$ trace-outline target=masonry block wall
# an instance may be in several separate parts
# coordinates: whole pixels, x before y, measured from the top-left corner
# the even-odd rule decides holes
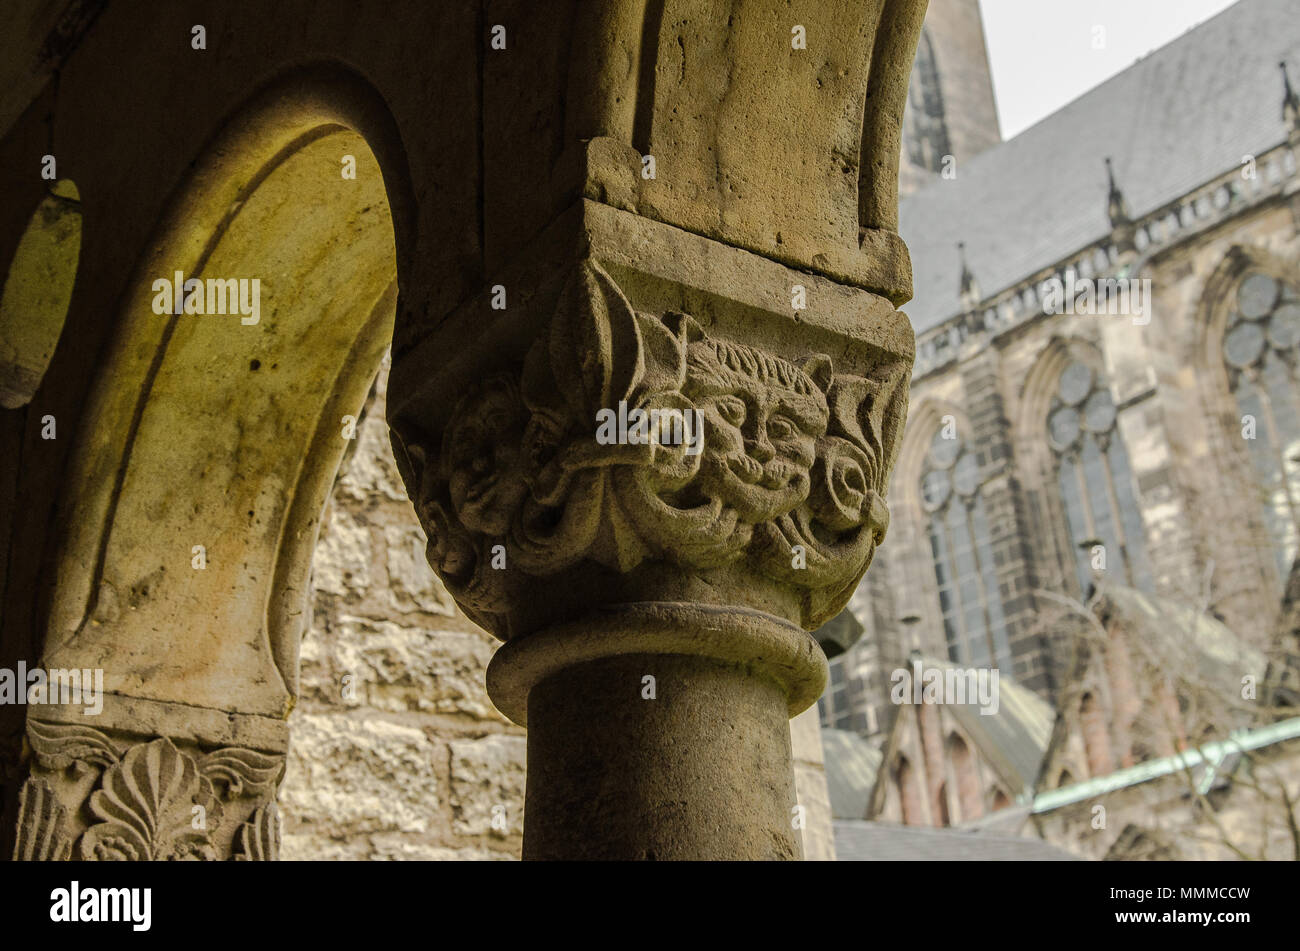
[[[496,641],[462,615],[424,558],[425,539],[394,466],[383,410],[388,367],[385,360],[328,504],[314,558],[314,613],[302,650],[301,695],[290,720],[290,752],[280,802],[284,824],[282,852],[285,859],[517,859],[521,846],[526,743],[524,731],[499,714],[487,696],[483,676]]]

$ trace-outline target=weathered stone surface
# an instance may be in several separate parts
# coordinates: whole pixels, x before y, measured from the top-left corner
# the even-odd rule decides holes
[[[358,722],[348,717],[307,715],[297,718],[281,800],[285,812],[293,817],[296,825],[325,827],[350,832],[397,831],[423,834],[439,821],[438,802],[443,792],[433,766],[442,749],[420,729],[374,719]]]
[[[332,648],[327,620],[313,624],[303,641],[300,657],[299,703],[306,701],[330,704],[338,701],[341,696],[341,685],[338,681],[332,661]]]
[[[384,542],[372,555],[370,585],[350,598],[317,588],[313,622],[301,650],[300,703],[289,722],[294,738],[338,720],[352,723],[348,750],[336,754],[347,768],[289,770],[280,800],[286,824],[282,853],[288,859],[386,859],[465,860],[518,858],[521,838],[522,782],[522,749],[516,762],[490,757],[477,764],[474,781],[518,790],[513,799],[503,795],[515,824],[504,836],[484,822],[471,828],[458,818],[457,788],[470,795],[478,790],[452,777],[447,743],[483,743],[483,723],[495,723],[522,746],[522,737],[493,708],[482,683],[493,639],[456,613],[454,604],[425,560],[423,533],[408,501],[392,501],[379,489],[364,491],[356,473],[395,470],[387,441],[358,439],[345,460],[326,514],[326,523],[315,557],[318,565],[334,555],[327,538],[330,521],[342,516],[347,524],[365,526]],[[419,803],[429,791],[432,814],[422,832],[407,828],[373,831],[318,804],[344,800],[363,782],[366,789],[392,788],[400,799]],[[433,744],[431,761],[417,763],[388,756],[379,748],[395,715],[403,728],[419,729]],[[365,415],[372,430],[387,382],[387,368],[381,365]],[[430,767],[435,774],[431,785],[424,780]]]
[[[345,839],[313,834],[291,834],[285,833],[280,857],[288,861],[314,860],[319,861],[393,861],[503,861],[518,857],[510,851],[467,848],[451,848],[422,841],[407,834],[381,833]]]
[[[386,553],[390,600],[395,609],[401,611],[419,610],[438,615],[453,616],[455,612],[454,602],[440,580],[430,567],[425,555],[426,541],[424,534],[416,523],[409,526],[386,525],[384,531],[384,545]]]
[[[1,658],[105,669],[127,726],[136,700],[197,711],[172,736],[143,715],[115,776],[175,776],[188,793],[212,722],[297,728],[283,805],[294,835],[309,834],[334,855],[509,853],[515,841],[481,834],[470,788],[514,783],[493,774],[499,738],[460,757],[464,826],[455,826],[451,744],[509,730],[479,687],[490,647],[465,617],[513,642],[499,666],[522,724],[534,673],[632,669],[629,645],[639,645],[665,675],[660,707],[624,706],[623,684],[602,679],[534,714],[546,741],[539,787],[557,804],[605,761],[626,757],[607,820],[580,827],[592,854],[641,855],[634,803],[676,763],[684,812],[649,823],[675,856],[796,856],[787,716],[811,703],[825,666],[803,630],[846,598],[884,532],[884,493],[913,350],[905,316],[910,266],[894,225],[899,123],[923,2],[903,0],[739,4],[724,32],[703,4],[575,3],[559,15],[546,5],[509,4],[510,53],[484,57],[481,9],[396,0],[391,16],[360,18],[342,4],[290,0],[258,13],[179,0],[148,20],[115,6],[60,43],[58,108],[31,108],[30,56],[0,57],[0,169],[9,169],[0,216],[0,253],[48,186],[29,173],[57,129],[62,154],[86,157],[77,184],[95,221],[113,221],[112,240],[88,237],[60,348],[25,414],[2,425],[4,454],[41,463],[0,485],[0,551],[32,554],[6,563]],[[623,398],[699,408],[709,421],[704,454],[604,452],[589,433],[591,411]],[[158,312],[153,278],[182,272],[262,281],[260,314]],[[434,561],[461,613],[416,569],[407,495],[420,504]],[[233,834],[248,853],[274,854],[270,812],[246,814]],[[353,440],[348,433],[390,341],[395,356],[392,392],[379,385]],[[508,528],[500,574],[466,578],[464,534],[479,563]],[[201,21],[213,49],[155,48],[153,36],[183,37]],[[622,630],[591,621],[591,611],[649,602]],[[569,736],[586,731],[568,777],[553,781]],[[569,622],[579,625],[551,649],[518,646]],[[104,102],[138,103],[130,123],[105,122]],[[37,789],[31,797],[35,827],[58,815]],[[735,702],[719,720],[706,718],[715,687]],[[300,646],[309,624],[317,636],[300,685]],[[65,430],[43,441],[35,422],[50,412]],[[483,306],[498,285],[510,294],[508,313]],[[553,843],[571,819],[541,812]],[[499,457],[500,468],[475,482],[478,456]],[[811,44],[790,43],[787,17],[797,17]],[[403,447],[390,463],[385,420]],[[321,514],[346,454],[332,512]],[[658,161],[658,177],[637,168],[646,152]],[[314,607],[309,574],[319,527]],[[625,726],[645,726],[627,750]],[[65,815],[88,814],[69,797]]]
[[[455,831],[472,835],[492,834],[503,838],[522,831],[525,782],[526,740],[518,736],[495,734],[472,740],[453,741],[449,744],[451,753],[451,799],[455,817]]]
[[[279,816],[273,799],[286,764],[283,753],[228,745],[202,747],[188,739],[177,742],[165,735],[150,739],[87,725],[88,718],[57,707],[46,714],[68,719],[29,719],[26,737],[32,753],[31,771],[20,790],[14,858],[34,860],[106,860],[151,861],[195,859],[273,860],[278,854]]]
[[[523,855],[527,859],[785,860],[801,858],[801,842],[794,824],[797,803],[792,772],[786,694],[772,681],[754,676],[740,666],[722,664],[700,656],[662,654],[615,657],[572,666],[542,681],[529,696],[529,780]],[[655,677],[655,699],[642,699],[644,677]],[[585,836],[582,829],[602,828],[599,837]]]
[[[372,551],[369,527],[346,510],[341,509],[329,514],[321,533],[313,566],[314,583],[317,590],[342,597],[361,598],[371,586],[371,565]]]
[[[335,644],[334,668],[339,678],[351,673],[357,689],[353,703],[390,711],[417,710],[444,713],[463,713],[482,719],[496,716],[481,679],[491,654],[491,641],[480,632],[415,628],[391,622],[345,616],[340,619],[340,635]]]

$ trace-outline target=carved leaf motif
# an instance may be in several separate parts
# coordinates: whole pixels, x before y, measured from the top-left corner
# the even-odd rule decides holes
[[[630,303],[612,279],[595,262],[586,261],[565,286],[549,339],[549,352],[557,383],[581,421],[594,424],[594,413],[603,408],[614,408],[620,400],[627,399],[643,375],[644,359],[635,314]]]
[[[17,836],[13,858],[19,861],[63,861],[68,859],[72,845],[64,830],[66,811],[44,779],[30,777],[20,791]]]
[[[147,744],[137,745],[126,752],[120,761],[105,772],[101,788],[91,795],[88,808],[98,821],[83,834],[78,845],[81,857],[86,860],[145,860],[214,859],[216,855],[208,832],[219,824],[222,809],[207,778],[202,775],[193,759],[177,750],[171,740],[163,736]],[[196,813],[194,806],[202,806],[202,812]]]
[[[257,808],[248,821],[242,824],[236,834],[235,843],[235,861],[279,861],[280,824],[277,806],[273,802]]]
[[[882,369],[879,389],[863,402],[862,414],[867,421],[867,430],[873,452],[878,459],[876,490],[883,495],[886,491],[890,475],[897,460],[902,441],[901,435],[906,421],[910,396],[911,361],[900,361]]]
[[[262,753],[249,749],[232,747],[219,749],[202,757],[199,763],[199,771],[214,784],[221,783],[226,786],[226,792],[222,797],[227,800],[241,796],[273,793],[284,769],[284,760],[281,756]]]
[[[28,724],[28,736],[39,765],[49,770],[63,770],[77,762],[90,763],[109,768],[118,761],[118,755],[106,734],[89,727],[77,724],[59,724],[30,720]]]

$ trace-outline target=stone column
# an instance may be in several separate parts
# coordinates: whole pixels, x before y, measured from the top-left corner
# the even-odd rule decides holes
[[[824,676],[823,662],[802,630],[757,612],[664,603],[623,607],[570,626],[508,644],[496,655],[490,677],[494,697],[516,713],[512,702],[527,693],[529,772],[525,816],[524,858],[597,859],[784,859],[801,857],[788,722],[791,708],[813,701]],[[746,654],[760,660],[746,665]]]
[[[398,465],[429,537],[429,561],[467,615],[504,642],[487,671],[488,692],[504,714],[530,729],[523,852],[526,858],[681,859],[799,858],[801,851],[788,719],[813,705],[827,678],[825,657],[809,633],[844,608],[885,533],[889,514],[883,498],[905,415],[915,338],[898,306],[911,296],[910,262],[897,232],[898,155],[907,80],[926,3],[920,0],[737,2],[724,22],[707,2],[584,4],[556,55],[486,56],[482,76],[482,291],[446,312],[444,288],[427,283],[417,265],[401,289],[387,407]],[[564,134],[549,150],[541,147],[536,130],[552,128],[554,95],[532,95],[560,61]]]
[[[389,412],[399,464],[429,537],[429,561],[469,616],[505,641],[488,670],[488,691],[504,714],[530,729],[524,851],[525,858],[757,859],[801,857],[788,719],[815,703],[826,681],[825,657],[809,632],[837,613],[851,596],[889,522],[883,494],[905,412],[913,340],[908,322],[886,298],[584,198],[563,215],[498,279],[523,312],[493,311],[491,287],[393,365]],[[791,308],[792,293],[808,298],[807,310]]]

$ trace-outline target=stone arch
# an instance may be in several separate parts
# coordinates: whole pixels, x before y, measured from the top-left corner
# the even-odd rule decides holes
[[[905,442],[896,485],[910,519],[904,533],[913,558],[918,559],[913,573],[919,606],[915,611],[925,623],[926,643],[944,645],[945,656],[955,662],[977,666],[993,664],[1009,667],[1012,658],[1001,592],[996,579],[996,559],[991,546],[985,471],[979,464],[979,448],[969,420],[957,406],[928,399],[913,416]],[[954,440],[938,439],[949,416],[955,429]]]
[[[1264,444],[1242,439],[1245,414],[1255,415],[1256,438],[1276,447],[1292,414],[1260,413],[1241,401],[1233,383],[1225,341],[1229,333],[1228,320],[1238,307],[1237,293],[1248,276],[1258,274],[1276,280],[1281,287],[1300,288],[1300,262],[1289,261],[1259,246],[1233,245],[1205,281],[1197,307],[1191,338],[1190,357],[1196,370],[1195,383],[1202,406],[1223,408],[1207,414],[1215,420],[1207,429],[1207,442],[1222,463],[1213,470],[1224,486],[1234,486],[1233,490],[1219,492],[1235,510],[1224,541],[1244,549],[1275,549],[1276,558],[1242,558],[1242,572],[1249,561],[1258,561],[1258,576],[1265,589],[1279,591],[1293,559],[1287,544],[1278,542],[1278,525],[1264,511],[1276,507],[1288,510],[1292,526],[1299,524],[1295,470],[1280,479],[1284,501],[1279,504],[1277,483],[1271,489],[1266,486],[1253,449]],[[1270,389],[1265,372],[1249,389],[1258,394]],[[1286,458],[1280,465],[1295,464],[1293,459],[1279,449],[1278,454]],[[1292,528],[1288,534],[1293,547],[1299,528]],[[1256,493],[1240,492],[1240,486],[1254,487]],[[1265,364],[1263,358],[1251,372]],[[1272,349],[1265,343],[1264,354]]]
[[[954,418],[959,436],[972,431],[968,418],[958,405],[927,396],[911,408],[890,487],[891,506],[897,513],[892,526],[892,547],[885,549],[892,565],[904,564],[906,573],[915,583],[904,593],[900,592],[898,606],[901,614],[919,617],[918,631],[922,644],[944,644],[944,631],[939,594],[926,526],[927,522],[921,502],[920,483],[932,440],[948,415]]]
[[[55,180],[33,213],[9,263],[0,295],[0,405],[9,410],[26,405],[38,389],[61,335],[78,270],[82,224],[80,194],[72,179]]]
[[[979,788],[979,779],[972,753],[968,744],[957,732],[951,732],[947,741],[948,760],[952,765],[956,787],[961,821],[966,822],[980,817],[983,811],[981,807],[981,792]]]
[[[1066,337],[1055,334],[1039,355],[1026,375],[1019,397],[1013,425],[1016,455],[1023,472],[1039,481],[1051,467],[1051,452],[1043,435],[1043,428],[1062,373],[1074,361],[1083,362],[1103,378],[1108,376],[1104,356],[1095,342],[1080,336]]]
[[[1232,307],[1232,292],[1241,278],[1251,271],[1260,271],[1280,280],[1295,282],[1300,279],[1300,262],[1285,260],[1267,249],[1255,245],[1235,244],[1227,251],[1203,284],[1197,305],[1197,315],[1191,340],[1191,356],[1198,368],[1212,380],[1217,389],[1217,395],[1226,399],[1229,395],[1222,346],[1227,316]]]
[[[1054,590],[1071,590],[1077,588],[1074,551],[1065,506],[1056,477],[1053,451],[1044,435],[1050,408],[1062,375],[1071,362],[1082,362],[1103,380],[1107,377],[1104,356],[1095,343],[1088,339],[1055,335],[1039,355],[1025,377],[1012,427],[1017,463],[1026,483],[1028,500],[1035,507],[1034,520],[1040,527],[1033,540],[1039,552],[1038,563],[1047,574],[1039,579],[1047,587]]]
[[[356,75],[331,64],[294,71],[266,85],[224,122],[172,196],[120,302],[115,335],[90,391],[64,483],[53,554],[55,570],[42,655],[44,667],[102,672],[102,715],[87,718],[76,704],[31,709],[27,731],[38,754],[23,796],[64,794],[56,768],[71,742],[101,750],[104,784],[145,782],[160,769],[191,777],[176,802],[157,803],[160,823],[202,801],[210,818],[202,834],[156,832],[120,857],[219,856],[274,857],[278,821],[273,804],[287,742],[286,720],[297,694],[298,652],[309,614],[311,559],[321,511],[348,443],[348,416],[358,412],[389,344],[414,208],[401,142],[381,97]],[[74,802],[66,802],[44,842],[78,848],[84,858],[116,855]]]
[[[132,651],[149,662],[150,677],[108,686],[127,695],[283,717],[292,701],[315,523],[346,443],[339,435],[342,417],[359,408],[391,334],[402,236],[409,240],[413,203],[396,130],[379,97],[357,77],[332,66],[292,73],[270,84],[226,123],[177,194],[124,299],[119,335],[90,400],[61,517],[64,540],[44,649],[48,664],[75,667],[103,653],[118,616],[129,611],[133,629],[192,630],[176,613],[204,603],[192,582],[208,577],[242,613],[223,624],[242,633],[236,658],[218,648],[200,665],[214,676],[204,689],[193,665],[152,667],[170,650],[185,650],[174,634]],[[158,315],[158,281],[179,273],[188,278],[242,279],[263,281],[269,312],[254,316]],[[200,489],[189,513],[177,514],[165,488],[169,476],[213,486],[210,498]],[[256,687],[255,694],[232,700],[228,677],[215,677],[216,669],[242,671]],[[155,553],[156,542],[172,531],[194,535],[182,552]],[[218,535],[243,525],[257,537],[254,546]],[[140,623],[146,605],[167,605],[154,626]],[[220,486],[222,453],[242,461]],[[359,164],[356,180],[342,177],[347,154]],[[190,433],[201,429],[212,453],[206,457]],[[270,451],[253,452],[254,431]],[[194,568],[200,545],[207,568]]]
[[[906,825],[922,825],[926,824],[923,812],[924,807],[919,778],[914,767],[906,756],[900,755],[894,770],[894,781],[899,795],[901,824]]]
[[[862,243],[881,247],[881,239],[897,228],[899,173],[903,128],[900,118],[904,115],[909,84],[901,78],[910,75],[926,9],[902,0],[883,0],[875,46],[870,55],[870,73],[863,105],[873,104],[867,109],[861,134],[858,194],[859,222],[865,232]]]
[[[900,511],[915,511],[921,505],[918,484],[930,445],[936,431],[943,425],[945,417],[952,416],[956,424],[958,436],[973,431],[969,419],[963,410],[954,404],[931,397],[923,399],[911,410],[890,489],[891,497],[898,500]]]
[[[59,409],[75,413],[77,437],[60,444],[47,491],[19,534],[53,566],[5,629],[47,633],[47,660],[136,664],[100,726],[114,733],[115,749],[88,735],[70,711],[54,732],[28,728],[37,755],[23,791],[21,841],[60,848],[30,827],[54,814],[43,791],[70,755],[137,781],[164,763],[218,786],[267,793],[292,689],[294,639],[316,494],[334,454],[330,421],[366,383],[364,370],[396,309],[393,355],[400,406],[386,411],[395,432],[440,433],[445,420],[421,398],[500,367],[469,346],[484,327],[475,292],[512,277],[514,360],[550,325],[560,357],[577,361],[596,331],[554,321],[559,286],[574,272],[600,285],[567,316],[581,317],[612,284],[637,325],[693,313],[714,337],[788,362],[833,353],[807,372],[851,448],[893,461],[914,349],[911,329],[896,308],[911,292],[907,253],[896,233],[897,126],[923,6],[918,0],[801,4],[797,15],[819,43],[817,55],[799,56],[761,4],[740,4],[726,31],[693,0],[514,5],[506,13],[513,57],[494,57],[481,42],[482,10],[407,5],[399,18],[322,15],[293,0],[253,27],[236,11],[214,11],[210,35],[240,39],[234,57],[155,51],[144,70],[115,70],[151,42],[130,13],[95,21],[96,38],[69,52],[55,122],[69,143],[112,146],[77,179],[124,222],[116,248],[97,234],[91,294],[77,293],[69,327],[97,327],[87,346],[57,360]],[[737,798],[724,820],[698,780],[663,834],[637,826],[638,854],[797,855],[786,807],[789,717],[814,699],[826,669],[802,629],[848,594],[849,580],[820,581],[815,607],[785,578],[756,591],[694,584],[681,602],[619,562],[600,591],[623,599],[640,624],[617,647],[633,639],[682,669],[709,670],[766,723],[769,754],[737,763],[709,753],[711,723],[676,725],[671,769],[687,754],[717,775],[762,770],[776,778],[744,782],[762,811]],[[258,321],[298,331],[300,365],[240,349],[205,328],[211,348],[191,346],[198,330],[181,317],[148,311],[160,273],[239,278],[256,267],[246,226],[256,217],[291,235],[312,229],[274,205],[283,176],[309,178],[342,145],[383,176],[391,220],[390,267],[360,273],[338,248],[312,244],[337,311],[361,315],[353,324],[324,314],[310,326],[262,313]],[[221,537],[202,571],[222,573],[222,597],[244,613],[205,618],[205,601],[154,570],[129,573],[135,553],[173,545],[190,554],[189,526],[225,515],[230,534],[258,534],[260,564],[234,564]],[[566,765],[576,756],[645,752],[590,706],[592,691],[567,690],[588,705],[538,704],[532,737],[557,736],[534,775],[574,779],[594,771]],[[534,784],[528,812],[535,856],[634,848],[560,800],[564,782]],[[272,454],[265,436],[280,423],[273,440],[300,459],[256,485],[202,486],[195,500],[165,491],[176,473],[214,481],[230,475],[230,456]],[[346,250],[363,256],[386,241],[374,203],[339,209],[326,199],[314,228],[334,219],[366,232]],[[331,55],[355,64],[382,95],[340,65],[321,65],[275,81],[212,138],[215,121],[263,75]],[[222,678],[195,697],[175,671],[185,653],[216,644],[243,656],[199,658]],[[635,607],[653,602],[727,609],[706,654],[692,654],[700,613],[673,606],[666,614]],[[871,511],[825,512],[854,531],[862,575],[880,518]],[[114,97],[143,104],[138,125],[95,123],[95,106]],[[618,813],[632,815],[643,760],[611,772],[629,784],[609,793]],[[230,410],[211,446],[200,444],[186,423],[215,404]],[[149,94],[181,77],[203,89],[192,109],[165,111],[173,100]],[[793,281],[809,283],[820,302],[811,321],[791,321],[788,292]],[[755,657],[777,670],[771,640],[795,656],[776,692],[754,673]],[[132,610],[143,642],[138,655],[108,649]],[[292,427],[313,383],[327,387],[331,400],[300,428]],[[410,187],[385,100],[401,122],[417,181]],[[602,677],[621,661],[575,663],[566,655],[565,675]],[[638,175],[642,142],[671,174],[647,181]],[[304,266],[302,242],[280,243],[282,275]],[[262,388],[270,370],[300,385],[274,402]],[[267,308],[293,311],[293,296],[268,280]],[[526,653],[513,674],[524,692],[540,683]],[[32,109],[11,146],[28,146],[39,133]],[[400,445],[396,456],[411,495],[422,494]],[[246,845],[268,832],[261,820],[237,826]],[[330,375],[323,354],[343,352],[348,373]],[[239,386],[256,391],[266,412],[250,414]],[[241,804],[220,826],[225,835],[250,814]],[[699,342],[684,321],[673,348]],[[181,705],[192,727],[184,736],[172,729]],[[181,9],[168,11],[159,30],[184,22]],[[582,590],[571,571],[552,589]],[[158,670],[141,666],[150,649],[164,659]],[[574,743],[575,727],[590,727],[592,742]],[[266,472],[255,457],[240,473]],[[57,525],[43,524],[59,497]],[[218,690],[243,684],[242,699]],[[120,318],[94,323],[96,309]]]

